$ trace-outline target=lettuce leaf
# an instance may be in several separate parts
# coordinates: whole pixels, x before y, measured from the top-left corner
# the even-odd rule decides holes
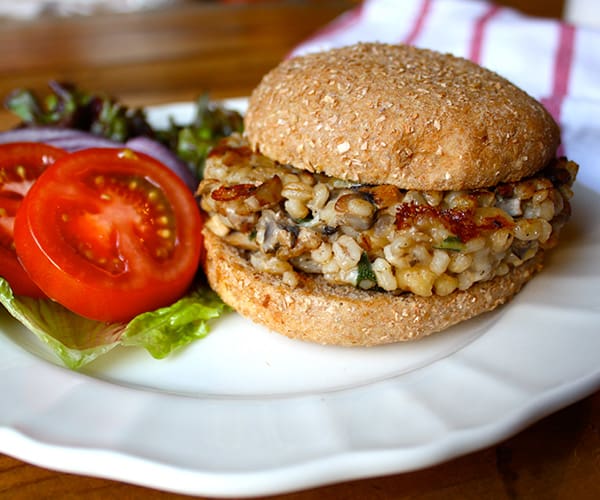
[[[207,335],[209,331],[209,321],[222,315],[228,308],[213,291],[201,285],[173,304],[169,306],[138,315],[127,324],[99,322],[82,317],[68,310],[54,301],[14,296],[8,282],[0,277],[0,301],[11,315],[32,332],[53,351],[59,360],[66,366],[72,369],[79,369],[119,345],[143,347],[154,357],[158,359],[168,356],[171,352]]]
[[[169,355],[172,351],[193,341],[205,337],[209,332],[208,321],[219,317],[227,308],[215,292],[207,288],[199,287],[170,306],[141,314],[134,318],[126,327],[119,341],[126,346],[140,346],[145,348],[154,358],[161,359]]]

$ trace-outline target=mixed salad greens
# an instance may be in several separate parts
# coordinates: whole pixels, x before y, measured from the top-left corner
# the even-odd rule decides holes
[[[162,358],[179,348],[207,335],[209,330],[209,322],[229,309],[207,285],[202,274],[199,270],[195,281],[187,294],[169,306],[142,313],[125,323],[115,323],[91,320],[74,313],[53,300],[14,295],[7,281],[0,277],[0,301],[9,313],[29,329],[55,353],[65,366],[74,369],[80,368],[118,345],[144,347],[154,358]],[[19,117],[22,123],[18,128],[44,129],[46,135],[48,128],[83,131],[120,144],[139,138],[146,138],[169,150],[186,165],[195,181],[199,181],[202,175],[205,159],[211,147],[221,138],[242,129],[243,119],[239,113],[211,102],[206,94],[197,100],[195,117],[189,124],[179,125],[172,120],[168,129],[157,130],[148,122],[144,109],[128,107],[109,96],[84,91],[73,85],[50,82],[50,94],[40,97],[27,90],[17,89],[6,98],[4,105]]]
[[[4,102],[5,107],[19,117],[23,126],[29,127],[50,126],[90,132],[98,136],[122,143],[137,137],[146,137],[157,141],[168,148],[189,165],[192,172],[199,180],[202,176],[204,162],[210,148],[221,138],[243,130],[243,117],[237,111],[228,109],[211,101],[208,94],[204,93],[197,99],[195,116],[189,124],[179,125],[172,120],[167,129],[155,129],[148,121],[144,109],[128,107],[113,97],[100,93],[94,93],[83,90],[72,84],[52,81],[49,84],[50,92],[44,96],[37,96],[28,89],[16,89],[7,96]]]

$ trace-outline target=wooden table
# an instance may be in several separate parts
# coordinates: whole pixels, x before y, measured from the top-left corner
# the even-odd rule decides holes
[[[246,96],[264,73],[278,62],[292,47],[356,2],[349,0],[330,0],[319,2],[273,2],[242,6],[224,6],[213,3],[190,2],[158,11],[123,15],[102,14],[89,18],[54,19],[44,18],[26,22],[0,21],[0,96],[19,85],[42,91],[50,79],[73,81],[85,88],[105,91],[119,97],[128,104],[152,104],[193,99],[206,89],[215,97]],[[600,392],[548,417],[512,438],[490,448],[420,471],[329,486],[278,497],[297,500],[340,498],[408,498],[417,499],[454,498],[560,498],[569,499],[600,498],[600,396]],[[138,498],[188,498],[181,496],[103,479],[72,475],[36,467],[0,454],[0,498]],[[527,11],[536,15],[561,16],[562,0],[526,2]],[[6,112],[0,112],[0,128],[5,128],[15,122]],[[519,5],[517,0],[500,3]]]

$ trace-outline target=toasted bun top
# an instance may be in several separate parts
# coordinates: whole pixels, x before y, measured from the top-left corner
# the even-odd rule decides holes
[[[245,124],[247,137],[254,148],[277,161],[311,171],[362,183],[393,184],[405,189],[432,190],[472,189],[520,179],[536,172],[555,156],[560,139],[558,126],[541,104],[502,77],[465,59],[409,46],[368,43],[297,57],[285,61],[266,75],[251,96]]]

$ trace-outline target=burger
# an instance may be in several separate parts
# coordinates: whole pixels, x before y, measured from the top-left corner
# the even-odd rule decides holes
[[[491,310],[511,299],[541,268],[545,252],[557,244],[560,231],[570,215],[571,188],[578,165],[556,155],[561,138],[557,124],[540,103],[502,77],[467,60],[429,50],[403,45],[365,43],[287,59],[267,74],[250,96],[243,135],[231,135],[211,151],[198,192],[207,220],[204,231],[206,250],[205,272],[212,288],[240,314],[286,336],[325,344],[364,346],[418,339]]]

